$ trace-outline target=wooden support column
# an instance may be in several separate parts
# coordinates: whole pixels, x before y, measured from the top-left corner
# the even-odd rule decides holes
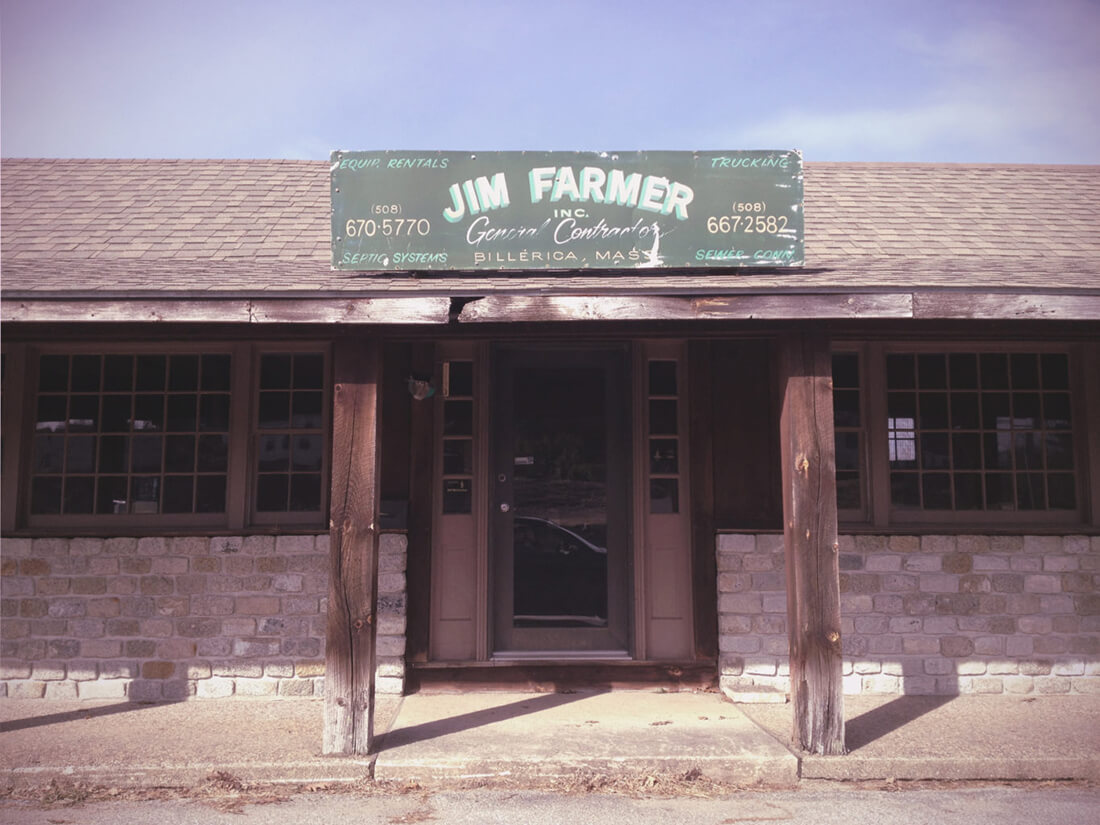
[[[373,739],[375,650],[375,617],[378,550],[378,428],[381,346],[375,338],[340,339],[334,347],[334,377],[332,479],[330,511],[330,581],[327,620],[323,753],[368,755]]]
[[[817,754],[838,755],[846,752],[843,713],[838,544],[831,364],[828,338],[821,333],[792,333],[780,341],[778,364],[782,392],[781,439],[783,502],[792,703],[794,707],[793,742],[803,750]]]

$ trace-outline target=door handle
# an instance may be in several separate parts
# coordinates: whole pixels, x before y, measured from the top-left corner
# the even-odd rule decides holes
[[[508,513],[511,509],[509,503],[501,503],[499,506],[500,511],[503,513]]]

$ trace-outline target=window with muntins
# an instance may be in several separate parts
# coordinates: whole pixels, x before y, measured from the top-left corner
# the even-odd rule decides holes
[[[895,347],[868,345],[863,351],[869,362],[880,365],[879,374],[868,373],[865,387],[859,379],[859,353],[834,354],[834,409],[837,451],[838,508],[852,519],[862,496],[880,496],[878,513],[888,513],[889,523],[912,521],[978,522],[993,513],[1017,522],[1068,522],[1079,516],[1082,502],[1081,440],[1076,435],[1075,394],[1072,352],[1047,349],[996,351],[989,349],[901,350]],[[862,459],[859,447],[865,438],[870,449],[869,462]],[[867,421],[867,410],[879,411],[876,420]]]
[[[26,383],[31,391],[29,437],[24,449],[28,480],[24,497],[27,524],[33,526],[65,525],[89,528],[133,523],[145,526],[245,526],[250,522],[270,523],[277,512],[281,523],[324,523],[328,432],[326,356],[323,351],[251,354],[251,345],[235,345],[177,352],[136,346],[132,351],[57,350],[44,347],[30,356]],[[254,385],[249,386],[249,364],[256,364]]]

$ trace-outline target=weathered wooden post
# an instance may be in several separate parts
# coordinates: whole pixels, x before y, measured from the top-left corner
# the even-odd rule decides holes
[[[334,351],[334,385],[330,519],[330,581],[327,620],[323,753],[367,755],[372,747],[374,714],[375,616],[378,545],[378,426],[380,371],[380,343],[374,338],[338,339]]]
[[[846,753],[843,708],[834,426],[833,421],[831,362],[828,338],[823,333],[793,333],[780,340],[778,362],[782,392],[781,439],[783,502],[792,703],[794,707],[793,742],[802,749],[817,754],[837,755]]]

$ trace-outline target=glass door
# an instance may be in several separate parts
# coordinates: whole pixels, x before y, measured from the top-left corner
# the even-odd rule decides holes
[[[625,348],[570,350],[501,348],[496,351],[493,412],[492,549],[494,609],[493,648],[498,657],[626,656],[629,649],[629,606],[627,579],[629,536],[628,504],[630,488],[627,356]]]

